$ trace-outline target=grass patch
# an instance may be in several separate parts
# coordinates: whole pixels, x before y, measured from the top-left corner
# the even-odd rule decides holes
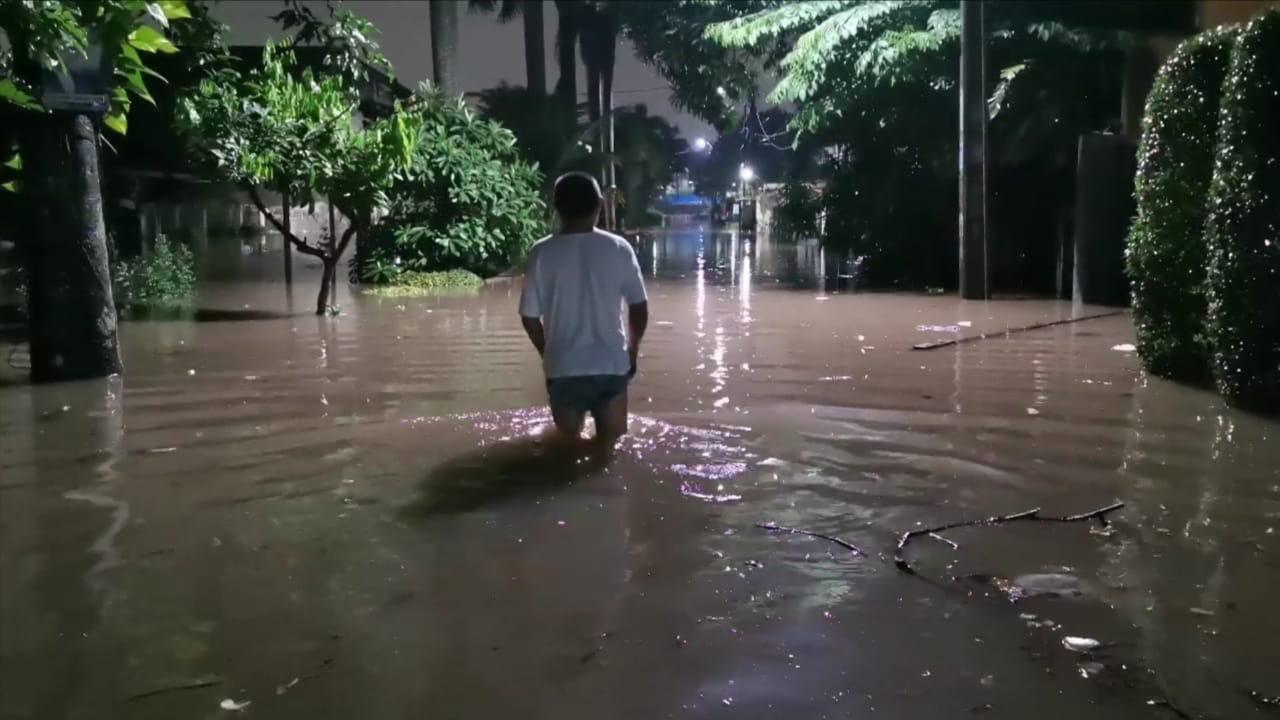
[[[443,290],[475,289],[483,284],[482,278],[474,273],[464,270],[451,270],[439,272],[420,272],[412,271],[401,273],[392,284],[371,286],[364,289],[364,293],[380,297],[413,297],[431,295]]]

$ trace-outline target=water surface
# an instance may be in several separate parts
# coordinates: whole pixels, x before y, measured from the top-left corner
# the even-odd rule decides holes
[[[1100,312],[1044,300],[964,302],[948,296],[844,293],[849,279],[815,247],[747,240],[691,226],[646,236],[640,258],[651,275],[652,323],[632,396],[633,430],[608,461],[549,448],[537,438],[547,421],[540,371],[514,314],[519,283],[491,285],[481,292],[410,300],[342,295],[339,318],[310,317],[315,269],[301,265],[291,300],[277,281],[279,258],[216,243],[205,263],[197,319],[123,324],[124,379],[36,388],[12,381],[0,389],[0,718],[218,717],[222,700],[251,703],[242,711],[266,717],[651,718],[1178,717],[1165,702],[1196,718],[1266,717],[1249,692],[1277,695],[1275,593],[1280,587],[1280,445],[1277,424],[1229,410],[1212,394],[1145,378],[1131,352],[1132,324],[1121,315],[919,353],[912,344]],[[1107,532],[1086,523],[962,529],[909,545],[914,577],[891,564],[897,534],[919,526],[1039,508],[1047,515],[1073,514],[1122,500]],[[846,539],[872,554],[863,559],[824,539],[760,531],[756,523],[777,523]],[[1085,654],[1063,646],[1066,636],[1096,639],[1102,646]]]

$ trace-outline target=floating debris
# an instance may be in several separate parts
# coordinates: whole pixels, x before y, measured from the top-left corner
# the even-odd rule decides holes
[[[1136,349],[1135,345],[1127,343],[1122,344],[1118,344],[1112,347],[1111,350],[1121,352],[1135,352]]]
[[[224,710],[237,712],[242,711],[250,705],[251,701],[238,701],[229,698],[221,701],[219,707]]]
[[[741,495],[719,492],[723,491],[724,485],[717,486],[717,493],[709,493],[703,492],[689,482],[682,482],[680,489],[681,494],[685,496],[713,503],[723,503],[736,502],[742,499]]]
[[[1101,642],[1095,639],[1077,636],[1067,636],[1063,638],[1062,643],[1065,648],[1074,652],[1083,653],[1088,653],[1098,649],[1102,646]]]
[[[1203,616],[1213,616],[1216,614],[1212,611],[1207,609],[1197,607],[1193,607],[1188,610],[1193,614]]]

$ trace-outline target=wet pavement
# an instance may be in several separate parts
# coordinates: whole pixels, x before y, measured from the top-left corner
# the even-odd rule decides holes
[[[1132,351],[1132,325],[1125,314],[919,352],[911,345],[1106,311],[1045,300],[962,302],[951,297],[841,292],[840,267],[812,246],[748,241],[691,227],[645,237],[640,259],[651,274],[652,323],[632,396],[632,431],[609,460],[555,450],[537,438],[547,421],[539,367],[514,314],[518,282],[421,300],[342,296],[341,317],[311,317],[312,287],[301,283],[290,302],[275,280],[280,257],[220,249],[205,262],[198,318],[124,323],[125,379],[31,389],[9,368],[0,389],[0,718],[413,717],[474,718],[1272,718],[1261,697],[1280,695],[1275,662],[1280,633],[1280,424],[1228,410],[1212,393],[1145,378]],[[1109,523],[1026,523],[957,529],[909,543],[912,576],[892,564],[898,534],[919,527],[1040,508],[1045,516],[1084,512],[1120,501]],[[840,538],[869,552],[861,558],[831,540],[756,528],[769,522]]]

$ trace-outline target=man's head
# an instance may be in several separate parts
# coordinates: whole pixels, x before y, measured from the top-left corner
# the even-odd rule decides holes
[[[599,186],[593,177],[583,172],[570,172],[559,177],[555,182],[553,204],[564,225],[581,225],[589,223],[594,225],[602,205],[603,196]]]

